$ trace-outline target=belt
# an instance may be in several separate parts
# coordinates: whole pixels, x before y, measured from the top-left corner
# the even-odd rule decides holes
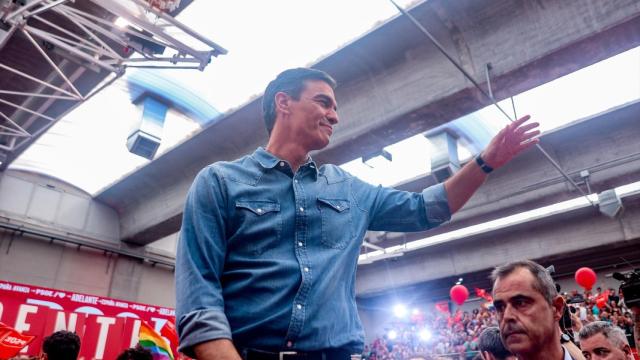
[[[306,352],[296,351],[289,351],[273,352],[254,349],[245,349],[243,352],[243,358],[246,360],[351,360],[351,351],[343,349],[328,349],[317,351]]]

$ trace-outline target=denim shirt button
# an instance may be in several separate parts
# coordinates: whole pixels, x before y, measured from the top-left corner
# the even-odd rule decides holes
[[[301,310],[302,309],[302,305],[301,304],[297,304],[297,306],[296,306],[298,310]]]
[[[298,242],[298,246],[301,247],[303,246],[303,243],[302,242]]]
[[[299,208],[300,212],[304,212],[304,208],[302,207]]]
[[[304,270],[305,272],[309,272],[309,268],[307,267],[305,267]]]
[[[280,161],[279,166],[283,167],[285,164],[283,161]]]

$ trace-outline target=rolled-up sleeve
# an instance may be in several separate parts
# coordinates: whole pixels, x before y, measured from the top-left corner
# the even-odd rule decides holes
[[[231,330],[224,312],[224,302],[220,280],[223,269],[226,250],[226,240],[224,236],[226,207],[224,183],[211,165],[201,171],[197,176],[189,191],[185,205],[176,258],[176,319],[180,342],[180,351],[194,358],[193,346],[206,341],[224,338],[231,339]]]
[[[422,191],[422,196],[424,203],[427,222],[433,226],[436,226],[450,220],[451,214],[447,194],[444,183],[439,183],[427,188]]]

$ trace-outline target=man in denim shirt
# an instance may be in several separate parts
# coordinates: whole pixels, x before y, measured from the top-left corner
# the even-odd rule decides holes
[[[362,352],[364,337],[355,302],[355,276],[360,246],[366,230],[403,231],[420,231],[430,229],[444,222],[468,200],[485,179],[488,172],[503,165],[520,152],[537,142],[536,123],[524,125],[528,117],[517,120],[501,131],[477,160],[469,163],[443,184],[435,185],[418,194],[371,185],[356,178],[334,165],[316,166],[308,152],[327,147],[338,118],[333,79],[321,71],[299,68],[285,71],[269,84],[263,97],[263,114],[270,137],[267,146],[235,161],[215,163],[202,170],[195,179],[186,201],[176,263],[177,322],[182,352],[199,359],[272,359],[347,359]]]

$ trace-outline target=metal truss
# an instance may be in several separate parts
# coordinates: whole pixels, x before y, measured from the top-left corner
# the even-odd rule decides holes
[[[53,71],[45,79],[0,62],[0,69],[10,72],[27,82],[32,82],[39,87],[37,91],[27,92],[0,87],[0,103],[16,109],[12,118],[0,110],[0,136],[9,137],[8,145],[0,143],[0,163],[12,152],[29,143],[31,139],[43,133],[59,119],[83,102],[87,100],[123,75],[128,67],[197,69],[201,71],[210,63],[211,58],[228,53],[225,49],[143,0],[32,0],[21,6],[10,0],[0,0],[0,24],[9,29],[5,34],[0,33],[0,52],[12,37],[18,36],[36,49]],[[73,83],[88,69],[98,73],[106,70],[108,76],[98,86],[87,93],[82,93]],[[46,114],[46,110],[57,100],[74,102],[64,113],[53,117]],[[23,104],[30,98],[46,98],[45,103],[36,109],[31,109]],[[65,58],[57,64],[45,49],[47,43]],[[62,62],[80,64],[79,69],[68,76],[63,71]],[[44,119],[49,123],[35,131],[29,131],[29,126],[37,119]],[[61,86],[51,85],[52,73],[64,81]],[[27,122],[18,123],[16,115],[29,115]],[[73,1],[84,2],[83,6],[72,6]],[[15,102],[16,95],[25,100],[19,104]],[[89,8],[93,11],[80,10]]]

